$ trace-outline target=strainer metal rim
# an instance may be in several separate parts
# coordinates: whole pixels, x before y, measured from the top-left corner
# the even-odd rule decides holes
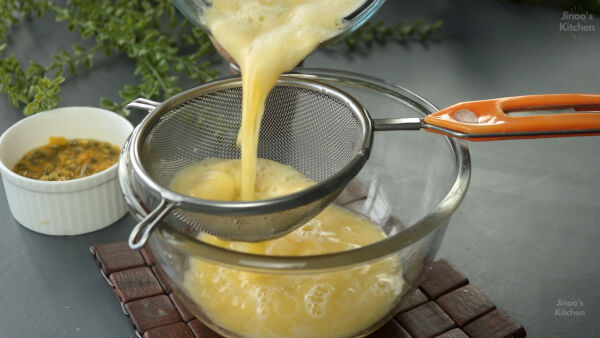
[[[358,112],[357,116],[361,127],[363,141],[357,155],[344,166],[340,171],[328,178],[308,188],[295,193],[275,198],[253,201],[219,201],[196,198],[177,193],[157,183],[143,167],[139,154],[143,145],[143,138],[155,121],[172,108],[199,96],[226,89],[241,87],[241,79],[238,75],[206,83],[173,96],[161,103],[146,116],[132,134],[131,139],[130,163],[134,172],[146,187],[168,202],[172,203],[177,207],[190,211],[201,212],[216,215],[241,216],[250,215],[258,215],[292,208],[304,205],[329,194],[345,186],[360,170],[368,159],[372,143],[373,127],[373,122],[365,108],[354,98],[337,88],[319,82],[290,75],[283,75],[277,82],[277,86],[289,86],[318,91],[324,94],[333,96],[346,104],[354,111]]]
[[[444,136],[438,136],[445,138],[455,155],[456,177],[453,184],[437,206],[413,224],[408,224],[409,228],[388,238],[363,247],[341,252],[320,255],[300,256],[271,256],[246,253],[226,249],[212,245],[180,232],[163,223],[159,224],[149,242],[161,240],[190,256],[224,266],[249,271],[290,274],[298,273],[325,272],[347,268],[386,257],[418,241],[445,224],[464,198],[470,181],[471,171],[470,151],[464,141]],[[316,80],[321,79],[351,85],[360,85],[380,92],[385,95],[393,96],[407,100],[424,116],[439,110],[435,105],[419,95],[394,83],[374,77],[346,71],[304,67],[295,69],[293,74],[287,76]]]

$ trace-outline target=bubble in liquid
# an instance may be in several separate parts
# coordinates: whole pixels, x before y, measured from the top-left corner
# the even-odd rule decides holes
[[[256,289],[256,298],[257,304],[256,309],[256,313],[258,317],[264,317],[270,314],[271,302],[271,298],[272,290],[268,287],[262,286]]]
[[[213,279],[213,283],[214,283],[217,290],[217,291],[221,293],[225,291],[229,288],[230,284],[229,278],[227,277],[223,274],[217,274]]]
[[[311,238],[315,238],[320,237],[320,233],[322,228],[322,224],[320,220],[316,219],[313,219],[308,222],[299,228],[298,227],[297,234],[302,237]]]
[[[320,303],[308,303],[306,307],[307,311],[311,317],[316,318],[320,318],[324,316],[325,312],[324,305]]]
[[[390,289],[389,283],[387,281],[379,280],[378,281],[369,286],[369,291],[378,296],[383,296],[389,293]]]
[[[333,287],[327,284],[319,283],[312,286],[306,293],[304,297],[304,301],[306,310],[310,316],[316,318],[320,318],[324,316],[326,311],[326,307],[329,297],[333,291]]]
[[[259,301],[268,297],[269,293],[269,288],[265,287],[258,287],[256,293],[257,291],[257,299],[259,299]]]
[[[268,316],[270,314],[270,310],[266,304],[259,303],[257,307],[256,312],[257,316],[260,318]]]
[[[377,276],[377,281],[369,286],[369,291],[378,296],[392,295],[397,296],[401,292],[402,286],[402,282],[401,278],[387,274],[381,274]]]

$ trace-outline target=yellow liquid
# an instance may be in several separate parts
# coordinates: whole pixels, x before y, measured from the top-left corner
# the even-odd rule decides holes
[[[184,288],[211,321],[239,335],[247,337],[345,337],[355,335],[372,325],[390,311],[404,288],[401,264],[397,256],[359,267],[329,273],[298,275],[272,275],[248,272],[222,267],[197,259],[190,259],[190,267],[184,277]],[[315,255],[344,251],[364,246],[384,239],[385,235],[376,225],[356,213],[334,206],[329,206],[312,220],[286,236],[268,241],[256,243],[223,241],[213,236],[202,234],[199,239],[214,245],[241,252],[275,256],[292,256]],[[171,190],[201,198],[228,200],[241,200],[240,160],[209,159],[184,169],[173,179]],[[314,183],[292,167],[264,159],[258,159],[256,181],[254,193],[257,198],[271,198],[291,193],[309,186]]]
[[[242,170],[241,200],[253,200],[259,131],[267,95],[283,72],[288,71],[299,63],[323,41],[337,34],[343,27],[343,18],[351,13],[365,1],[362,0],[213,0],[211,6],[203,13],[202,20],[222,47],[231,55],[240,67],[242,76],[243,103],[242,110],[242,120],[238,141],[241,148]]]
[[[183,170],[173,181],[171,190],[201,198],[224,200],[249,200],[270,198],[287,194],[306,188],[314,183],[293,168],[278,163],[257,158],[258,138],[266,97],[282,73],[293,68],[323,41],[337,34],[343,27],[342,19],[361,5],[364,0],[212,0],[212,6],[203,13],[202,19],[220,45],[231,55],[240,67],[242,75],[242,121],[238,139],[241,150],[241,160],[207,160]],[[391,310],[403,289],[400,261],[396,256],[357,268],[321,274],[305,275],[269,275],[226,268],[195,259],[190,259],[190,268],[185,274],[184,285],[188,293],[213,322],[239,335],[250,337],[343,337],[357,334],[374,323]],[[284,237],[259,243],[229,242],[207,235],[201,235],[199,239],[231,250],[266,255],[287,255],[291,256],[316,255],[347,250],[367,245],[386,237],[377,226],[356,214],[331,205],[305,225]]]

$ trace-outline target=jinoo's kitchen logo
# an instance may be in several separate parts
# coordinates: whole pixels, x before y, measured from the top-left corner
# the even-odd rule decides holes
[[[554,316],[556,317],[563,318],[568,323],[572,323],[579,318],[585,317],[586,314],[585,307],[583,300],[579,297],[575,297],[572,295],[567,295],[564,297],[558,298],[554,310]]]
[[[563,10],[559,25],[559,31],[569,33],[573,39],[578,39],[582,33],[595,32],[597,28],[594,22],[594,15],[584,10],[578,6],[576,6],[564,12]]]

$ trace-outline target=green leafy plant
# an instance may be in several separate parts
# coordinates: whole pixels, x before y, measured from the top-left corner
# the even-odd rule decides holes
[[[82,68],[91,69],[98,57],[128,57],[136,63],[135,73],[140,82],[126,85],[119,91],[120,102],[104,98],[100,98],[100,105],[109,110],[123,112],[124,105],[138,97],[162,100],[181,91],[178,84],[183,78],[202,83],[212,80],[218,74],[209,60],[214,49],[206,33],[195,27],[177,13],[170,0],[108,0],[104,1],[68,0],[64,6],[45,0],[2,0],[3,4],[0,8],[0,93],[6,94],[10,103],[16,107],[24,106],[24,113],[28,115],[56,107],[60,102],[60,86]],[[31,18],[45,14],[55,16],[56,21],[65,23],[68,30],[79,32],[82,38],[94,41],[88,49],[74,43],[71,50],[61,50],[52,56],[52,61],[47,67],[30,60],[27,67],[23,67],[13,55],[5,56],[11,27]],[[423,41],[432,37],[433,33],[441,28],[442,23],[425,24],[420,20],[411,25],[405,25],[400,22],[392,26],[387,26],[381,21],[366,24],[344,40],[351,50],[377,42],[395,40],[400,42],[416,40]]]
[[[105,98],[100,99],[101,107],[120,112],[125,104],[138,97],[164,99],[182,90],[178,86],[179,80],[183,77],[203,83],[212,79],[218,74],[211,66],[207,56],[214,50],[207,35],[178,16],[172,3],[167,0],[125,0],[103,1],[69,0],[64,8],[50,1],[6,0],[8,4],[0,13],[1,24],[0,67],[0,92],[8,94],[10,103],[16,107],[25,103],[24,113],[29,114],[55,107],[60,101],[60,84],[65,81],[67,71],[74,75],[82,67],[91,68],[99,54],[110,56],[115,53],[136,60],[135,74],[142,78],[139,83],[126,85],[118,92],[122,102],[115,102]],[[89,49],[74,44],[71,51],[62,50],[52,56],[53,61],[45,67],[31,60],[25,71],[14,56],[4,57],[10,25],[19,24],[18,16],[26,18],[47,13],[54,13],[57,22],[67,22],[67,30],[78,31],[84,39],[93,39],[96,43]]]

